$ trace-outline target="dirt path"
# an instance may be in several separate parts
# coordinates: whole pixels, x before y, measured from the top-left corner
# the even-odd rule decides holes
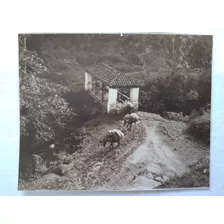
[[[128,157],[118,175],[112,176],[110,182],[102,188],[117,190],[146,190],[151,189],[159,185],[164,181],[175,175],[180,175],[187,171],[187,168],[177,155],[173,151],[170,147],[164,144],[156,130],[159,122],[155,121],[156,122],[150,122],[150,124],[144,124],[146,130],[147,136],[145,142],[135,150],[133,154]]]
[[[187,123],[182,122],[165,120],[158,115],[142,112],[138,112],[142,122],[134,127],[130,132],[126,130],[119,118],[115,119],[108,116],[101,116],[85,124],[83,127],[86,133],[82,144],[82,150],[78,153],[74,153],[71,160],[72,164],[67,165],[71,168],[65,175],[61,176],[56,175],[51,176],[56,173],[52,171],[47,175],[51,175],[46,182],[46,175],[26,185],[25,188],[33,189],[47,189],[74,190],[120,191],[123,190],[150,190],[157,187],[174,176],[180,176],[189,170],[188,166],[194,164],[199,160],[210,156],[208,147],[196,141],[186,134]],[[100,141],[107,132],[107,130],[117,128],[123,131],[125,136],[120,146],[111,151],[108,147],[103,147]]]

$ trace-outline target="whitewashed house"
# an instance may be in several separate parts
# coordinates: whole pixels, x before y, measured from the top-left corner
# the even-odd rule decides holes
[[[139,87],[144,86],[143,80],[138,80],[132,77],[127,73],[122,73],[118,71],[103,63],[99,63],[99,64],[87,67],[85,67],[85,90],[89,92],[91,96],[93,96],[103,107],[108,113],[120,112],[125,106],[130,101],[134,106],[135,110],[138,110],[139,98]]]

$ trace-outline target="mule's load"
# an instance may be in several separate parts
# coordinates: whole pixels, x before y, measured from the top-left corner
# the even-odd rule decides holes
[[[124,120],[123,123],[124,121],[124,126],[127,125],[127,127],[130,131],[131,129],[133,124],[135,124],[140,121],[140,120],[139,116],[135,113],[130,113],[132,114],[128,114],[124,116]]]
[[[112,130],[108,130],[108,133],[111,134],[117,134],[122,140],[124,137],[124,135],[122,131],[118,129],[114,129]]]
[[[114,129],[112,130],[108,130],[107,136],[103,139],[103,147],[104,145],[104,148],[109,141],[110,145],[109,148],[113,148],[113,144],[116,143],[117,143],[117,146],[121,145],[120,144],[120,140],[124,138],[124,136],[123,132],[118,129]]]

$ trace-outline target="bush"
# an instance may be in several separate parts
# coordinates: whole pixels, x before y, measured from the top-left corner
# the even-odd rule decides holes
[[[82,65],[87,66],[95,63],[99,61],[99,60],[98,56],[94,53],[92,53],[80,52],[77,58],[77,62]]]
[[[128,73],[129,72],[133,72],[134,70],[132,69],[134,68],[129,65],[125,63],[118,63],[114,65],[114,68],[119,71],[122,72]]]
[[[196,116],[195,115],[191,118],[190,123],[188,128],[188,132],[193,136],[203,141],[208,144],[210,143],[210,109],[207,109],[200,112],[203,114]]]
[[[19,38],[20,44],[19,59],[19,63],[20,99],[20,128],[21,136],[29,136],[34,139],[38,142],[42,142],[50,140],[54,138],[55,134],[57,128],[61,129],[65,126],[68,120],[72,120],[75,115],[74,111],[70,108],[68,102],[62,96],[70,90],[65,86],[51,82],[51,81],[45,78],[41,78],[41,74],[47,72],[47,68],[42,60],[36,52],[26,49],[26,35],[20,35]]]
[[[126,63],[126,59],[122,56],[118,54],[114,55],[115,54],[107,54],[102,56],[101,55],[100,60],[110,64],[121,63]]]
[[[130,64],[134,64],[139,66],[143,66],[144,63],[143,62],[140,58],[140,56],[139,58],[136,54],[132,53],[127,56],[128,61]]]
[[[34,135],[37,142],[46,141],[50,140],[54,137],[56,128],[63,128],[68,120],[72,120],[75,115],[74,111],[70,108],[68,102],[63,98],[63,94],[67,92],[67,88],[55,83],[51,83],[46,79],[42,79],[31,74],[28,76],[20,77],[23,83],[21,86],[20,91],[21,101],[20,99],[21,117],[21,122],[20,127],[22,136],[30,136]]]
[[[172,120],[179,121],[188,122],[189,120],[189,116],[185,116],[184,117],[183,112],[175,113],[177,112],[167,112],[166,115],[167,113],[167,118]]]

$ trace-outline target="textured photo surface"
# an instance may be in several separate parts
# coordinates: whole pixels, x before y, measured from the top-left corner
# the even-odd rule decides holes
[[[18,34],[19,54],[20,106],[20,152],[18,189],[28,191],[32,190],[97,191],[142,191],[195,188],[209,188],[210,154],[211,81],[212,61],[212,36],[202,35],[135,34]]]

